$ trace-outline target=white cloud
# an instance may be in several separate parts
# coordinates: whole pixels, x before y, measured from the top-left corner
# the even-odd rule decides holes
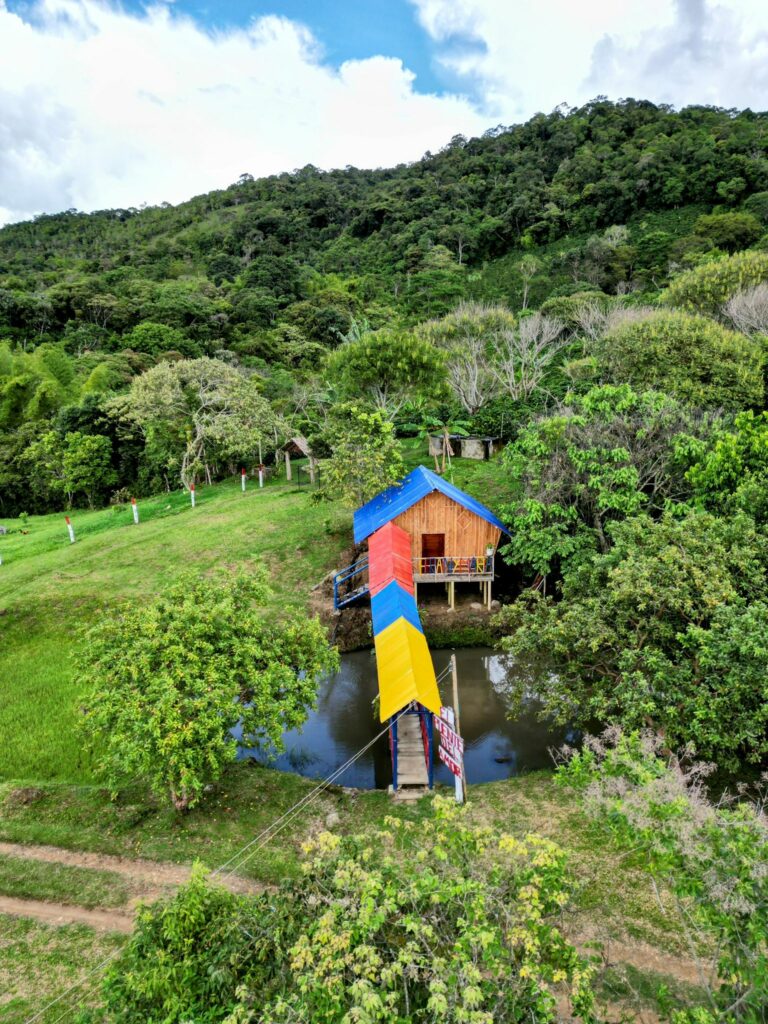
[[[762,109],[768,106],[768,8],[763,0],[588,0],[546,0],[524,3],[511,0],[411,0],[422,24],[441,49],[440,61],[460,82],[471,83],[489,114],[509,123],[541,110],[549,111],[562,102],[578,104],[603,93],[613,98],[632,96],[681,106],[691,102]]]
[[[244,171],[259,175],[313,163],[321,167],[391,165],[439,148],[456,133],[475,134],[498,122],[509,124],[563,103],[577,104],[598,95],[642,97],[679,106],[693,101],[760,109],[768,104],[768,11],[763,0],[545,0],[410,0],[422,25],[432,39],[440,63],[455,84],[456,94],[426,95],[415,92],[413,74],[397,59],[375,56],[330,67],[308,28],[280,16],[259,17],[246,29],[211,33],[164,2],[132,15],[109,0],[30,0],[22,17],[0,0],[0,222],[70,207],[90,209],[179,200],[232,182]]]
[[[396,59],[379,57],[343,63],[338,69],[327,67],[308,28],[274,15],[255,20],[249,28],[212,34],[165,6],[150,7],[144,15],[131,14],[102,0],[36,0],[23,20],[0,0],[0,222],[69,207],[91,209],[178,200],[234,181],[243,172],[265,174],[314,163],[319,166],[378,166],[418,158],[427,148],[438,149],[457,131],[473,133],[485,128],[485,119],[466,98],[415,93],[413,75]]]

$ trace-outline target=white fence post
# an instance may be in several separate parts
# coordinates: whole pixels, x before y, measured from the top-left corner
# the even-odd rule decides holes
[[[65,519],[69,536],[70,543],[75,543],[75,534],[74,529],[69,516],[65,516]]]
[[[193,509],[195,506],[195,486],[193,482],[190,486],[190,490],[191,506]]]
[[[241,468],[241,488],[244,493],[246,490],[246,472],[245,468]]]
[[[139,514],[136,499],[132,497],[131,501],[133,518],[134,523],[137,525],[139,524]]]

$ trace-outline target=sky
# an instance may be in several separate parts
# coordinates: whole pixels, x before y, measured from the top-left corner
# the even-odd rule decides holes
[[[309,0],[0,0],[0,224],[70,208],[88,210],[173,202],[230,184],[245,172],[258,176],[313,164],[322,168],[391,166],[439,149],[455,134],[475,135],[499,124],[510,125],[562,104],[577,105],[597,96],[646,98],[679,106],[695,103],[768,109],[768,2],[761,0]]]

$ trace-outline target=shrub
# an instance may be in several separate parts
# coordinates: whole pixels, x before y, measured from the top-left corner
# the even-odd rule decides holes
[[[755,251],[737,253],[728,257],[704,264],[675,278],[662,295],[661,300],[663,304],[696,313],[718,314],[722,306],[736,293],[768,280],[768,253]]]
[[[554,1024],[560,1017],[557,1003],[566,1002],[584,1024],[594,1022],[591,970],[564,938],[558,926],[570,895],[564,852],[552,841],[531,833],[520,839],[488,827],[469,825],[465,810],[437,796],[433,816],[414,821],[386,818],[384,828],[344,838],[324,831],[306,845],[303,877],[263,896],[239,897],[209,883],[200,868],[172,900],[157,903],[140,914],[136,931],[105,981],[103,1008],[94,1018],[129,1024],[194,1022],[198,1024],[274,1024],[418,1021],[489,1024]]]
[[[763,804],[746,802],[714,806],[707,799],[704,785],[710,766],[686,765],[675,757],[662,757],[663,741],[647,732],[627,735],[612,730],[599,741],[587,739],[586,745],[558,770],[559,781],[586,792],[586,806],[603,822],[621,846],[643,859],[654,877],[677,897],[681,931],[689,937],[691,950],[712,950],[709,955],[701,954],[700,975],[704,983],[708,978],[708,1006],[679,1008],[672,1018],[674,1024],[764,1024],[768,995],[768,824]]]
[[[658,313],[639,321],[625,323],[594,344],[594,351],[607,376],[616,383],[627,382],[636,387],[656,388],[674,395],[684,402],[695,407],[720,407],[733,410],[761,404],[763,395],[763,355],[757,343],[706,318],[676,311]]]
[[[750,213],[727,212],[700,216],[694,224],[694,233],[709,240],[718,248],[731,252],[748,247],[759,238],[762,232],[760,221]]]

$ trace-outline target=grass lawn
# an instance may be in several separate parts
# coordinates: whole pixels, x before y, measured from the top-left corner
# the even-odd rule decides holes
[[[129,898],[129,890],[123,878],[115,872],[53,863],[45,863],[14,856],[0,855],[0,891],[3,895],[17,898],[43,900],[92,908],[113,908],[123,906]]]
[[[45,1005],[64,993],[70,986],[84,980],[90,970],[125,943],[127,936],[95,933],[91,928],[79,925],[53,927],[0,914],[0,1020],[5,1024],[24,1024]],[[98,1002],[100,977],[96,977],[40,1017],[37,1024],[55,1024],[69,1007],[92,1006]]]

